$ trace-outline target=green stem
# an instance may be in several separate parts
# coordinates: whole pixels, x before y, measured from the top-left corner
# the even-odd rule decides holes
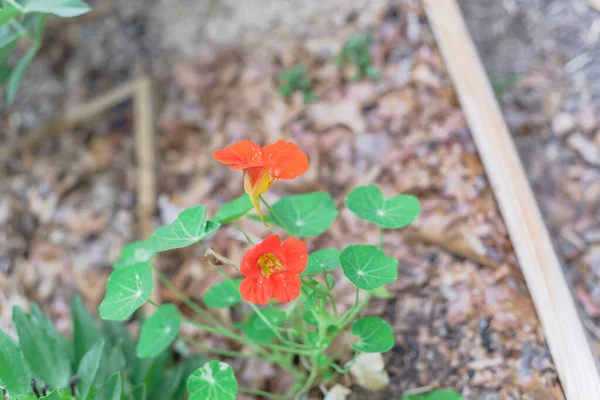
[[[364,298],[359,303],[358,301],[359,293],[359,289],[357,288],[355,303],[347,312],[342,315],[340,322],[338,325],[341,331],[351,322],[367,303],[370,297],[369,293],[367,292]]]
[[[23,7],[14,0],[6,0],[6,2],[18,10],[22,13],[25,11]]]
[[[295,397],[295,400],[300,400],[303,394],[309,391],[317,377],[318,373],[318,369],[316,365],[316,357],[314,354],[311,358],[311,362],[312,364],[310,373],[307,379],[301,388],[297,393]]]
[[[282,396],[276,395],[265,391],[248,388],[239,387],[237,391],[256,395],[274,399],[282,400],[286,399]]]
[[[159,268],[154,267],[160,281],[173,293],[187,306],[193,311],[202,317],[206,319],[211,323],[221,329],[228,329],[215,318],[207,311],[203,309],[175,287],[170,281],[162,272]]]
[[[384,244],[384,235],[383,228],[380,226],[378,227],[379,231],[379,235],[380,249],[383,250]]]
[[[235,225],[239,231],[243,234],[246,239],[250,244],[255,245],[255,243],[249,235],[244,231],[239,222],[236,222]]]
[[[336,318],[338,317],[338,313],[335,300],[329,288],[328,289],[326,295],[328,298],[331,304],[334,314]],[[326,280],[327,275],[324,271],[322,274],[325,284],[326,287],[328,287],[327,278]]]
[[[279,216],[269,204],[262,196],[259,196],[259,200],[266,206],[269,211],[270,215],[274,217],[280,225],[288,234],[288,235],[293,236],[290,229],[280,216]]]
[[[238,358],[247,358],[262,359],[258,354],[248,354],[237,351],[215,348],[205,345],[200,342],[182,335],[180,335],[180,338],[191,345],[209,352],[219,355]]]

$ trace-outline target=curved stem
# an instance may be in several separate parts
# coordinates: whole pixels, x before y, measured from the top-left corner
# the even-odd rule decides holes
[[[316,357],[314,354],[311,358],[311,362],[312,364],[310,373],[307,379],[303,385],[297,393],[295,397],[295,400],[300,400],[303,394],[309,391],[317,377],[318,373],[318,369],[316,366]]]
[[[203,343],[182,335],[178,336],[186,342],[196,347],[218,355],[240,358],[250,358],[259,359],[262,357],[257,354],[248,354],[237,351],[215,348],[203,344]]]
[[[239,222],[236,222],[235,225],[238,230],[243,234],[245,238],[250,244],[255,245],[255,243],[252,239],[248,234],[248,233],[244,231]]]
[[[269,211],[269,214],[274,217],[283,229],[291,236],[293,236],[290,229],[280,216],[279,216],[269,204],[262,196],[259,196],[260,201],[266,206]]]
[[[237,389],[239,390],[237,391],[247,393],[274,399],[282,400],[286,399],[282,396],[276,395],[265,391],[254,389],[241,387]]]

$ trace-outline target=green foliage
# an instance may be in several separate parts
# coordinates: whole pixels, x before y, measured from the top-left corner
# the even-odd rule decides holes
[[[181,318],[176,307],[170,303],[161,307],[148,319],[143,323],[136,351],[138,357],[143,358],[150,358],[155,357],[169,347],[178,335],[181,324]]]
[[[311,89],[311,82],[307,75],[306,68],[301,64],[297,64],[291,69],[280,73],[278,81],[279,81],[279,93],[285,98],[290,96],[295,92],[300,90],[303,94],[304,103],[309,103],[316,100],[316,95]]]
[[[385,199],[380,189],[373,185],[356,187],[347,196],[345,200],[346,207],[354,214],[361,219],[374,223],[383,228],[396,229],[404,227],[415,221],[419,215],[421,211],[419,200],[415,197],[410,195],[401,195],[395,196],[389,199]]]
[[[176,220],[169,224],[161,227],[156,230],[152,236],[152,248],[157,252],[161,252],[174,249],[186,247],[196,243],[211,235],[219,228],[220,224],[206,219],[206,206],[196,206],[184,210],[177,216]]]
[[[239,291],[239,286],[241,282],[241,279],[237,279],[232,281],[229,280],[223,281],[211,287],[203,296],[203,301],[208,308],[224,308],[233,306],[242,302],[243,300]]]
[[[79,16],[92,10],[86,3],[80,0],[5,0],[0,3],[0,81],[6,84],[7,101],[10,105],[14,100],[24,74],[42,45],[44,31],[48,15],[52,14],[65,18]],[[22,39],[31,43],[29,48],[21,55],[19,60],[12,64],[12,56],[16,44]]]
[[[463,400],[463,398],[460,394],[453,390],[449,389],[443,390],[436,390],[423,394],[408,395],[404,395],[400,400]]]
[[[340,253],[337,249],[331,248],[326,248],[314,252],[309,255],[309,258],[307,263],[307,267],[303,274],[304,275],[318,274],[330,271],[336,268],[340,265]]]
[[[263,343],[271,342],[275,338],[275,334],[260,316],[255,312],[250,317],[243,327],[243,330],[247,337],[256,342]],[[274,308],[270,308],[262,311],[263,317],[269,322],[271,326],[278,327],[282,325],[285,319],[285,314],[284,312]]]
[[[222,400],[235,400],[238,389],[238,384],[231,366],[223,362],[214,360],[208,362],[201,367],[194,371],[187,381],[187,388],[190,394],[189,400],[205,400],[209,399]]]
[[[142,305],[149,299],[153,289],[152,268],[150,264],[146,262],[131,265],[121,269],[114,270],[108,278],[107,285],[106,295],[99,307],[100,316],[104,319],[109,320],[122,321],[128,318]]]
[[[172,341],[165,333],[165,326],[173,327],[176,333],[174,319],[179,321],[179,315],[173,305],[165,305],[145,322],[139,344],[140,348],[154,347],[162,349],[154,358],[139,359],[135,353],[135,342],[123,324],[110,321],[105,322],[102,329],[93,317],[86,311],[80,298],[76,297],[71,303],[74,330],[72,343],[56,331],[48,318],[44,316],[36,305],[32,305],[30,315],[17,306],[13,311],[13,319],[19,335],[19,342],[15,342],[5,333],[0,331],[0,385],[8,391],[11,399],[36,400],[31,384],[33,378],[39,391],[44,383],[48,385],[48,391],[44,399],[59,400],[118,400],[125,399],[154,400],[185,400],[185,386],[188,376],[203,363],[202,356],[191,356],[187,350],[176,357],[182,361],[176,361],[174,350],[169,345]],[[75,384],[76,392],[74,396],[71,390],[71,383]]]
[[[372,58],[369,49],[371,39],[368,34],[355,34],[349,38],[343,46],[340,54],[336,59],[338,66],[352,65],[356,68],[356,72],[352,77],[353,80],[357,80],[363,78],[378,79],[379,75],[378,71],[372,64]]]
[[[334,202],[330,195],[324,192],[314,192],[306,194],[296,195],[283,197],[271,207],[280,219],[271,216],[271,221],[287,230],[289,234],[298,237],[316,236],[321,234],[329,228],[339,214]]]
[[[394,335],[391,327],[387,322],[380,318],[371,316],[362,318],[354,322],[351,329],[351,333],[359,338],[359,342],[352,345],[352,348],[358,351],[366,353],[381,353],[390,350],[394,344]]]
[[[241,217],[251,210],[253,206],[248,195],[244,193],[243,195],[232,201],[223,205],[212,218],[212,221],[222,224],[233,222]]]
[[[123,247],[120,253],[120,259],[112,264],[115,269],[116,269],[137,263],[150,261],[156,253],[153,245],[154,243],[152,239],[148,239],[130,243]]]
[[[368,245],[352,245],[343,250],[340,257],[341,265],[345,276],[358,288],[365,290],[373,290],[387,283],[394,282],[397,278],[397,270],[398,262],[396,259],[386,256],[384,252],[376,246]]]

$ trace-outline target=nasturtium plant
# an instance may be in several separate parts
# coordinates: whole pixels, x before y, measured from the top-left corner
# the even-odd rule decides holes
[[[352,326],[351,330],[352,334],[358,337],[359,341],[351,346],[352,348],[363,353],[379,353],[388,351],[394,346],[394,337],[392,329],[389,323],[378,317],[365,317],[355,321]]]
[[[152,266],[147,262],[141,262],[119,269],[113,271],[109,277],[107,282],[106,295],[99,308],[100,316],[104,319],[109,320],[122,321],[128,318],[141,306],[149,299],[153,289]]]
[[[171,345],[178,335],[181,324],[181,318],[176,307],[170,303],[159,308],[142,324],[140,336],[137,346],[136,353],[139,358],[152,358],[163,352],[167,347]]]
[[[238,384],[231,366],[221,361],[209,361],[201,367],[194,371],[187,381],[187,388],[190,394],[190,400],[206,400],[210,399],[221,400],[235,400],[238,389]]]
[[[397,278],[397,270],[398,262],[396,259],[386,256],[384,252],[378,247],[371,245],[351,245],[343,250],[340,256],[340,261],[344,274],[357,288],[365,290],[371,290],[376,289],[384,284],[394,282]]]
[[[255,312],[255,313],[250,316],[243,328],[244,333],[253,341],[266,343],[271,341],[276,337],[276,332],[272,330],[268,324],[277,328],[283,324],[285,318],[285,314],[284,312],[274,308],[263,310],[261,314]]]
[[[116,269],[125,267],[132,264],[150,261],[156,253],[154,249],[153,242],[151,239],[147,239],[130,243],[123,247],[120,253],[120,259],[113,263],[113,267]]]
[[[355,188],[348,194],[345,200],[345,204],[348,209],[359,218],[373,223],[383,228],[398,229],[406,226],[415,221],[421,212],[420,203],[416,197],[409,195],[400,195],[385,199],[380,189],[373,185],[368,185]]]
[[[207,210],[205,206],[195,206],[182,211],[173,222],[157,229],[152,236],[152,247],[156,252],[160,252],[189,246],[198,242],[214,233],[219,228],[220,224],[206,219]]]
[[[332,224],[339,214],[334,202],[330,195],[324,192],[315,192],[306,194],[287,196],[282,198],[273,205],[272,220],[275,224],[283,228],[292,236],[299,237],[317,236],[325,232]],[[275,217],[276,214],[279,218]]]
[[[231,307],[242,302],[243,301],[239,289],[241,279],[236,279],[234,280],[226,280],[214,285],[206,292],[202,298],[205,305],[209,308],[224,308]]]
[[[241,217],[251,210],[253,206],[248,195],[244,194],[237,198],[232,201],[221,206],[215,215],[213,216],[212,221],[222,224],[233,222]]]
[[[336,268],[340,265],[340,253],[337,249],[331,248],[326,248],[314,252],[309,255],[308,261],[306,269],[303,273],[303,275],[321,274],[332,270]]]

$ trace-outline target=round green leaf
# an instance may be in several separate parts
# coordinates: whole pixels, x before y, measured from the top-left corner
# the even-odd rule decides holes
[[[267,343],[274,339],[275,334],[258,314],[254,312],[243,326],[244,333],[251,339],[260,343]],[[277,309],[269,308],[261,311],[265,319],[269,321],[272,326],[277,327],[281,326],[285,319],[285,313],[282,311]]]
[[[28,365],[20,348],[12,339],[12,338],[2,331],[0,331],[0,377],[4,382],[5,387],[11,395],[16,396],[23,395],[29,393],[32,374]]]
[[[366,290],[373,290],[387,283],[394,282],[397,278],[397,271],[398,261],[392,257],[387,257],[383,251],[377,247],[372,245],[353,245],[344,249],[340,256],[340,261],[344,274],[356,287]]]
[[[120,259],[112,264],[115,269],[124,267],[136,263],[150,261],[156,253],[154,249],[154,243],[152,239],[145,239],[147,240],[138,241],[127,244],[121,250],[120,255]]]
[[[340,253],[337,249],[331,248],[326,248],[314,252],[310,254],[308,259],[307,266],[306,270],[301,274],[303,275],[320,274],[332,270],[336,268],[340,265]]]
[[[239,291],[239,287],[242,279],[237,279],[232,281],[229,280],[218,283],[211,287],[203,296],[203,301],[208,308],[223,308],[230,307],[239,303],[243,300]]]
[[[213,221],[223,224],[232,222],[238,219],[252,209],[252,204],[248,195],[244,193],[243,195],[232,201],[223,205],[212,218]]]
[[[415,221],[419,215],[421,211],[419,200],[415,197],[411,195],[399,195],[385,200],[380,189],[373,185],[356,187],[347,196],[345,200],[345,205],[353,214],[362,219],[376,224],[380,227],[394,229],[405,227]]]
[[[139,358],[151,358],[156,356],[166,349],[177,337],[181,324],[181,317],[176,307],[172,304],[168,304],[162,306],[144,322],[142,326],[139,340],[136,349],[136,353]]]
[[[189,377],[186,385],[187,389],[190,394],[189,400],[235,400],[238,389],[238,385],[232,367],[221,361],[212,360],[206,363],[201,367],[195,370]]]
[[[278,225],[289,230],[288,234],[298,237],[303,237],[320,235],[328,229],[339,214],[334,202],[330,195],[324,192],[315,192],[311,193],[282,197],[272,208],[279,218],[272,216],[272,221]],[[278,220],[283,220],[283,224]]]
[[[206,206],[194,206],[181,212],[173,222],[157,229],[152,236],[153,247],[156,252],[160,252],[185,247],[198,242],[207,237],[216,231],[220,225],[219,223],[206,220]]]
[[[137,263],[121,269],[114,270],[108,279],[106,286],[107,289],[105,297],[99,307],[99,313],[102,319],[109,320],[122,321],[130,317],[150,296],[153,290],[152,269],[151,265],[147,262],[143,263]]]
[[[394,344],[394,337],[391,326],[385,321],[378,317],[365,317],[354,322],[351,329],[352,334],[359,338],[359,341],[351,346],[354,350],[366,353],[381,353],[390,350]]]

